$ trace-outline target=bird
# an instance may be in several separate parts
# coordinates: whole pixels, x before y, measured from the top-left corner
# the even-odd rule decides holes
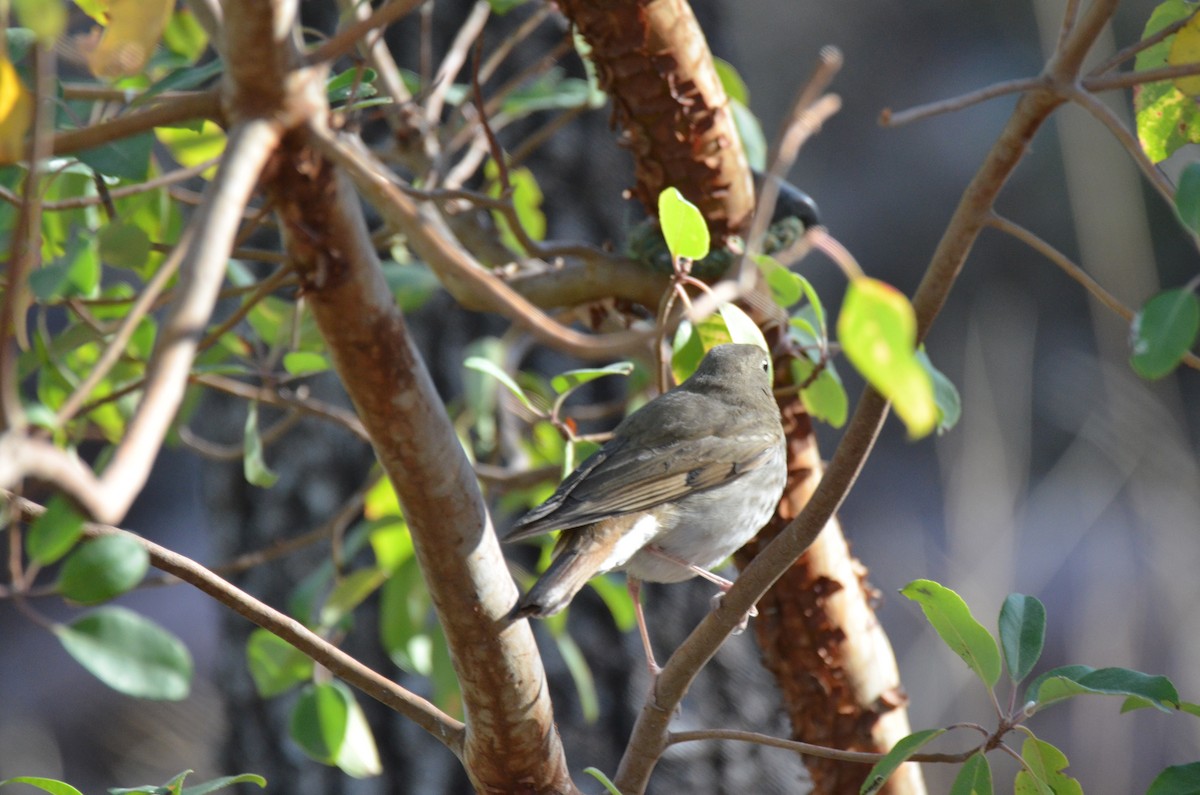
[[[776,511],[787,478],[785,438],[771,384],[769,354],[757,345],[729,343],[711,347],[691,376],[628,416],[614,430],[611,439],[570,474],[545,502],[520,518],[504,539],[506,544],[560,529],[553,562],[512,610],[513,619],[550,616],[563,610],[593,575],[624,569],[652,677],[660,670],[654,658],[640,602],[640,584],[644,581],[674,584],[701,575],[725,591],[733,584],[709,571],[750,540]]]

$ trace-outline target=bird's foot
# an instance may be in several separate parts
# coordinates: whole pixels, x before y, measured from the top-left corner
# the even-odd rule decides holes
[[[739,635],[743,633],[747,627],[749,619],[758,615],[757,607],[752,605],[747,613],[742,616],[739,622],[732,631],[732,635]],[[725,596],[725,589],[713,595],[711,602],[711,609],[715,611],[720,607]]]

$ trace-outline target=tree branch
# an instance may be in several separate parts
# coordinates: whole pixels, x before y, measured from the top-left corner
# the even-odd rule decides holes
[[[158,126],[168,126],[196,118],[215,119],[222,118],[219,94],[215,91],[205,91],[158,102],[146,109],[130,113],[102,123],[75,130],[59,132],[53,138],[52,151],[54,155],[68,154],[149,131]]]
[[[639,715],[615,780],[620,791],[631,794],[643,792],[651,772],[666,745],[668,722],[694,677],[747,612],[816,537],[846,497],[872,447],[889,404],[870,387],[863,394],[823,478],[802,512],[744,569],[719,606],[703,620],[666,663],[659,678],[656,691]],[[944,303],[991,210],[994,200],[1026,151],[1036,131],[1065,99],[1050,89],[1029,91],[1020,99],[1002,133],[964,193],[913,298],[918,327],[918,339],[923,339]],[[1082,17],[1068,43],[1078,47],[1078,31],[1096,31],[1093,5]],[[1060,58],[1056,64],[1071,62]]]
[[[518,597],[475,477],[444,408],[389,291],[348,178],[308,144],[316,135],[296,132],[282,152],[286,161],[269,186],[281,219],[286,250],[301,275],[306,296],[334,364],[403,506],[419,564],[446,637],[462,689],[467,721],[461,757],[474,785],[482,791],[510,791],[518,782],[534,791],[573,791],[532,632],[527,622],[509,623],[508,614]]]
[[[312,143],[327,157],[343,168],[372,205],[390,222],[405,233],[412,248],[438,275],[443,284],[464,304],[481,304],[523,327],[541,342],[553,348],[591,360],[616,357],[644,347],[651,335],[635,332],[621,332],[597,336],[584,334],[556,323],[489,270],[484,269],[457,243],[440,216],[426,207],[420,207],[392,182],[392,177],[362,149],[361,145],[345,137],[336,138],[326,130],[312,129]]]
[[[388,707],[411,719],[458,754],[464,732],[464,725],[426,700],[410,692],[314,633],[297,620],[276,610],[243,591],[195,561],[133,533],[107,524],[87,522],[84,526],[84,535],[89,538],[119,535],[134,540],[146,550],[154,567],[192,585],[218,602],[282,639],[341,679]],[[21,512],[35,517],[44,513],[45,507],[6,492],[5,497],[16,505]]]
[[[190,238],[181,265],[177,297],[161,327],[147,374],[144,394],[103,476],[99,478],[76,458],[44,442],[10,433],[0,438],[0,448],[9,448],[13,455],[0,456],[0,488],[10,488],[27,475],[61,483],[89,514],[103,523],[119,523],[144,484],[168,428],[182,401],[197,343],[213,309],[242,212],[257,181],[259,173],[280,139],[274,123],[259,119],[236,125],[229,135],[227,147],[213,182],[205,189],[205,201],[189,224]]]

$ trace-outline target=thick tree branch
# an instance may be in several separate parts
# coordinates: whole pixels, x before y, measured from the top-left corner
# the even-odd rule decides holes
[[[401,314],[393,302],[349,180],[306,144],[313,136],[296,133],[283,151],[287,165],[279,169],[269,187],[281,218],[287,250],[303,280],[305,293],[334,363],[403,506],[417,556],[461,683],[467,721],[461,754],[469,776],[480,791],[511,791],[521,785],[533,792],[573,792],[553,717],[540,660],[528,622],[509,623],[507,615],[518,598],[473,472]]]
[[[75,130],[59,132],[53,138],[52,151],[56,156],[94,147],[140,133],[149,131],[156,127],[167,126],[198,118],[217,119],[222,117],[219,95],[215,90],[160,101],[146,109],[119,116],[109,121]]]
[[[872,447],[889,404],[869,387],[860,399],[853,416],[821,482],[803,511],[745,568],[719,608],[707,616],[665,664],[654,697],[641,711],[616,778],[616,785],[625,793],[643,793],[651,771],[666,745],[668,721],[694,677],[747,612],[815,538],[845,498]],[[1027,150],[1038,129],[1065,98],[1051,89],[1035,89],[1022,97],[998,139],[964,193],[912,300],[917,317],[919,339],[923,339],[945,302],[1000,190]],[[1096,6],[1112,7],[1107,0],[1090,7],[1076,25],[1064,48],[1046,68],[1058,70],[1055,78],[1062,79],[1062,71],[1072,65],[1077,69],[1087,48],[1080,31],[1095,35],[1104,22],[1096,20]]]

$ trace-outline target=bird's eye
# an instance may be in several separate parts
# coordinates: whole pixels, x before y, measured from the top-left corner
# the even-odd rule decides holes
[[[764,373],[769,373],[769,364],[768,360],[764,359],[761,366]]]

